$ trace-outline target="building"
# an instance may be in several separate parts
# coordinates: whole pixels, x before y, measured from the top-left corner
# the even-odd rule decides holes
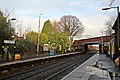
[[[114,38],[115,40],[114,46],[115,50],[114,54],[115,52],[113,60],[114,59],[115,60],[119,55],[120,57],[120,13],[119,13],[117,18],[112,28],[114,30],[115,30]],[[118,26],[119,23],[119,28]]]

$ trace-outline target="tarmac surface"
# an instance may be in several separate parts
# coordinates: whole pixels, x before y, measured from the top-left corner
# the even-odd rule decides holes
[[[70,73],[61,80],[120,80],[120,70],[116,67],[114,63],[110,57],[106,57],[106,55],[104,54],[96,54],[90,58],[85,62]]]

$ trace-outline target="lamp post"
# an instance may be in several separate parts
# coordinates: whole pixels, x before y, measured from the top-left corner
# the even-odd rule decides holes
[[[16,20],[16,18],[12,18],[7,21],[12,20]]]
[[[8,19],[9,29],[10,31],[11,27],[11,20],[13,21],[17,19],[16,18],[12,18],[10,19]]]
[[[9,23],[11,27],[11,22],[9,21],[13,20],[12,21],[17,19],[15,18],[10,18],[12,19],[8,19],[8,23]]]
[[[38,32],[38,38],[37,49],[37,53],[39,53],[40,49],[39,44],[40,44],[39,40],[40,42],[39,36],[40,38],[40,20],[42,13],[41,13],[39,17],[39,21]]]
[[[117,44],[118,48],[117,51],[118,49],[118,56],[120,57],[120,50],[119,52],[120,48],[119,49],[120,42],[119,44],[120,41],[119,39],[120,37],[119,38],[120,34],[119,28],[120,30],[119,25],[119,6],[115,7],[112,7],[102,8],[102,10],[108,10],[112,8],[118,9],[117,10],[118,17],[117,21],[117,25],[118,33],[117,39],[118,43],[117,41],[118,46]],[[119,70],[120,68],[120,58],[119,59]]]
[[[9,30],[11,30],[11,21],[17,20],[15,19],[17,18],[12,18],[7,20],[9,21],[8,22]],[[8,51],[9,50],[6,50],[6,55],[7,55],[6,59],[7,57],[7,61],[9,61],[10,52],[9,54]],[[11,38],[13,34],[12,32],[12,35],[10,35]],[[15,57],[15,53],[14,51],[14,55]],[[6,49],[8,48],[6,46]],[[3,55],[2,54],[2,56],[3,56]],[[4,48],[4,49],[5,49],[5,48]]]

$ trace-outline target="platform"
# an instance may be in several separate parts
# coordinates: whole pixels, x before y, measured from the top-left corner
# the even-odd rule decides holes
[[[5,66],[17,64],[28,62],[37,61],[38,60],[47,59],[59,57],[72,55],[80,53],[83,53],[81,52],[72,52],[74,53],[61,54],[56,55],[52,56],[48,56],[42,57],[36,56],[36,58],[27,59],[23,60],[12,61],[8,62],[0,63],[0,67]]]
[[[111,78],[114,80],[120,80],[120,70],[117,68],[116,67],[114,63],[110,58],[111,57],[106,57],[106,55],[104,54],[96,54],[90,58],[85,62],[70,73],[61,80],[111,80]]]

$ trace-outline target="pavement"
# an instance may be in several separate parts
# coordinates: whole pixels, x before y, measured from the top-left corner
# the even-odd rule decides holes
[[[104,54],[96,54],[90,58],[85,62],[70,73],[61,80],[120,80],[120,70],[116,67],[114,63],[110,57],[106,57],[106,55]]]

